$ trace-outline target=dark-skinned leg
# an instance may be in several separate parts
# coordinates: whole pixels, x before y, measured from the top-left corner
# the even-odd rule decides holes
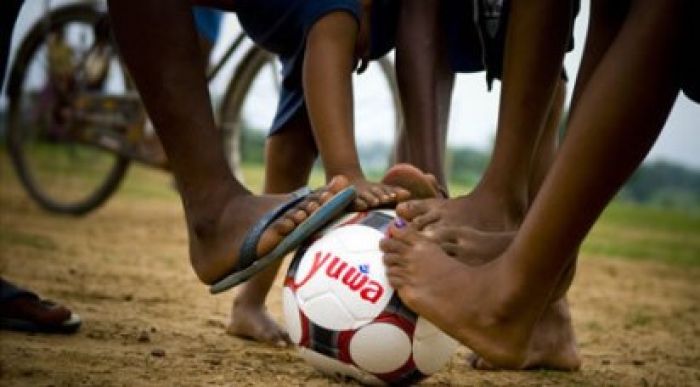
[[[526,354],[526,359],[522,366],[524,369],[541,368],[561,370],[574,370],[580,368],[580,361],[567,300],[565,294],[555,294],[541,317],[534,326],[532,336]],[[537,149],[533,163],[533,172],[530,177],[529,188],[529,203],[531,204],[540,188],[543,181],[553,162],[556,152],[560,121],[565,101],[566,91],[566,83],[565,79],[559,79],[555,94],[545,128],[537,142]],[[498,369],[476,355],[471,355],[470,363],[474,369],[489,370]],[[572,263],[562,281],[567,284],[560,286],[563,291],[567,288],[573,278],[575,263]],[[463,233],[454,237],[464,244],[470,243],[477,244],[479,240]],[[502,249],[497,253],[485,259],[490,260],[499,255],[505,250],[513,239],[502,240]],[[493,241],[499,236],[492,233],[488,233],[489,240]],[[459,259],[465,257],[463,252]],[[493,246],[492,242],[485,246]]]
[[[409,163],[434,176],[440,185],[447,187],[444,169],[444,163],[447,129],[454,77],[447,60],[446,43],[443,26],[440,22],[440,1],[404,0],[401,4],[396,45],[396,69],[404,120],[404,129],[398,141],[396,161]]]
[[[205,283],[216,281],[231,270],[238,258],[238,249],[249,228],[266,212],[286,199],[285,195],[256,197],[248,192],[232,175],[227,165],[218,131],[215,127],[205,80],[202,61],[189,0],[169,1],[166,7],[158,0],[119,0],[109,2],[110,17],[120,51],[135,82],[164,147],[181,194],[189,236],[191,263],[197,275]],[[313,210],[347,185],[347,180],[340,177],[321,192],[309,198],[272,225],[264,232],[258,245],[258,253],[263,254],[269,251]]]
[[[570,263],[558,285],[559,291],[552,296],[552,302],[545,310],[540,320],[536,323],[524,367],[531,368],[576,369],[581,367],[566,297],[566,291],[574,278],[578,250],[574,255],[574,260]],[[588,32],[582,64],[578,73],[576,87],[577,91],[584,89],[593,72],[610,45],[621,26],[629,6],[629,2],[607,2],[593,0],[591,6]],[[566,85],[562,78],[559,83],[552,105],[546,128],[538,142],[538,150],[535,155],[533,170],[530,180],[530,203],[532,203],[553,162],[556,151],[559,133],[558,129],[566,93]],[[478,369],[495,369],[480,357],[475,357],[471,364]],[[569,115],[573,114],[580,92],[573,95]]]
[[[565,293],[574,277],[578,252],[575,252],[573,261],[566,270],[558,286],[560,290],[551,297],[553,301],[545,310],[534,328],[524,367],[530,368],[576,369],[581,366]],[[591,13],[583,60],[577,76],[577,91],[584,88],[597,65],[619,30],[629,6],[627,2],[607,2],[594,0],[591,5]],[[530,179],[530,204],[533,201],[554,159],[556,151],[559,133],[558,129],[566,93],[565,89],[566,85],[562,78],[559,83],[552,105],[546,128],[538,142],[538,150],[535,155],[533,173]],[[471,363],[475,369],[492,369],[497,368],[475,355]],[[574,94],[569,115],[573,114],[580,93]]]
[[[264,193],[269,194],[276,194],[290,192],[302,186],[307,184],[311,169],[318,153],[314,141],[306,111],[302,110],[282,128],[278,132],[267,139],[265,155],[266,159]],[[290,344],[290,339],[286,331],[276,323],[268,313],[265,305],[265,301],[279,269],[281,262],[271,266],[246,283],[242,285],[233,302],[231,320],[226,332],[233,335],[279,346],[285,346]]]
[[[476,268],[462,264],[442,253],[440,248],[412,228],[394,229],[395,237],[382,242],[390,280],[408,306],[469,346],[495,366],[520,368],[525,364],[534,326],[554,296],[563,290],[558,289],[579,245],[610,200],[643,159],[661,130],[679,90],[677,75],[680,39],[678,32],[682,6],[680,1],[637,0],[633,2],[628,15],[619,33],[592,75],[578,102],[577,112],[570,121],[568,134],[543,185],[512,244],[499,258]]]
[[[357,190],[357,198],[354,206],[356,210],[365,210],[370,208],[392,204],[410,197],[410,193],[403,189],[379,183],[368,182],[362,172],[355,144],[353,114],[352,72],[355,61],[355,49],[358,32],[358,22],[349,12],[339,11],[326,14],[313,25],[308,33],[303,66],[303,80],[304,94],[308,113],[327,178],[339,174],[347,177]]]
[[[611,2],[603,0],[591,0],[589,22],[582,60],[579,69],[571,101],[571,107],[569,113],[570,118],[575,111],[582,91],[585,90],[587,84],[600,61],[609,48],[616,35],[617,35],[624,21],[630,6],[630,1],[626,0]]]
[[[572,5],[570,1],[549,0],[542,2],[529,2],[526,9],[517,8],[514,1],[510,14],[506,40],[502,86],[496,141],[493,156],[479,184],[469,195],[450,200],[412,201],[398,206],[398,214],[422,227],[434,222],[444,226],[469,226],[485,231],[511,231],[517,229],[523,218],[528,206],[528,182],[532,172],[537,140],[543,130],[550,108],[556,85],[562,70],[562,62],[570,31]],[[545,19],[541,15],[547,12],[560,16]]]

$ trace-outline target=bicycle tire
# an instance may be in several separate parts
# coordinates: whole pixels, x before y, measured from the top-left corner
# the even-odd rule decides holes
[[[73,22],[90,24],[94,25],[105,13],[91,6],[78,4],[62,7],[54,10],[35,23],[20,45],[11,69],[7,88],[9,100],[7,143],[9,154],[21,183],[32,199],[46,210],[56,213],[74,215],[83,215],[101,206],[114,192],[119,186],[131,162],[127,157],[114,154],[114,162],[105,175],[92,190],[76,201],[67,202],[56,198],[46,191],[39,182],[30,165],[29,155],[23,137],[29,129],[23,127],[20,122],[22,97],[25,92],[23,86],[30,62],[38,52],[47,39],[49,31],[54,31]]]
[[[220,126],[222,131],[224,148],[232,173],[243,183],[243,177],[241,164],[242,144],[241,138],[243,129],[241,119],[242,109],[252,85],[258,74],[268,62],[275,60],[274,55],[257,46],[252,46],[242,58],[227,88],[219,113]],[[384,57],[376,61],[379,66],[390,90],[394,113],[394,148],[389,156],[390,166],[394,161],[396,149],[403,126],[400,98],[393,64],[388,58]]]

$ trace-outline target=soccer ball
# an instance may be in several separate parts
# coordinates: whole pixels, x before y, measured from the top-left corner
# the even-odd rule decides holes
[[[405,306],[387,280],[379,244],[395,217],[394,211],[378,210],[369,212],[349,214],[319,232],[311,241],[299,248],[293,259],[287,274],[283,294],[285,320],[290,337],[297,346],[302,357],[321,372],[340,378],[350,377],[367,384],[408,384],[416,382],[436,372],[446,364],[457,345],[455,341]]]

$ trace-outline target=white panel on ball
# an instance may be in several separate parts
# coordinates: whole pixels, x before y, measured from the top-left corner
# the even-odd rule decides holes
[[[283,312],[288,334],[294,344],[299,344],[302,336],[302,330],[301,321],[294,293],[289,288],[285,287],[283,290]]]
[[[383,374],[394,371],[404,365],[408,360],[411,354],[411,341],[407,334],[396,325],[384,323],[371,323],[359,329],[353,336],[350,341],[349,351],[353,361],[361,368],[372,373]],[[381,346],[377,346],[377,342],[382,342]]]
[[[303,312],[312,320],[325,328],[336,330],[353,329],[363,325],[377,317],[389,302],[394,292],[388,283],[382,261],[382,252],[376,248],[384,234],[374,229],[359,225],[348,225],[331,231],[308,248],[298,268],[294,279],[297,297]],[[337,313],[350,314],[355,318],[350,320],[352,325],[347,325],[345,320],[334,317],[335,309],[321,308],[314,308],[316,297],[332,295],[338,299],[330,305],[339,305]],[[346,247],[352,244],[340,242],[352,239],[357,245],[372,246],[375,248],[364,248],[362,253],[356,247],[352,253]]]
[[[327,329],[340,330],[350,329],[354,327],[355,322],[353,317],[334,293],[327,293],[314,297],[313,299],[307,300],[300,306],[303,312],[317,324]]]
[[[438,371],[448,362],[454,351],[458,347],[458,342],[451,337],[441,331],[426,319],[419,316],[415,328],[413,340],[413,357],[416,367],[422,372],[428,375],[432,374]]]
[[[353,366],[328,357],[308,349],[304,348],[299,348],[299,354],[308,362],[314,365],[321,372],[334,378],[342,380],[349,377],[359,381],[365,385],[381,386],[386,385],[383,381],[376,377],[360,370]]]
[[[290,337],[298,346],[301,356],[324,373],[336,376],[352,377],[366,384],[389,383],[408,386],[438,371],[448,361],[457,343],[425,320],[419,317],[402,303],[387,280],[379,243],[385,236],[388,227],[395,219],[395,213],[391,210],[349,214],[318,233],[297,251],[285,278],[284,311]]]

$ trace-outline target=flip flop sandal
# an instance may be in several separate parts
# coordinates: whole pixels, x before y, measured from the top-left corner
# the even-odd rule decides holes
[[[273,222],[307,197],[312,192],[307,188],[303,188],[294,192],[290,200],[264,215],[249,231],[240,248],[239,260],[231,273],[214,284],[210,288],[210,293],[215,294],[222,292],[246,281],[297,247],[327,223],[337,217],[342,211],[348,207],[355,197],[355,188],[351,186],[339,192],[315,211],[304,221],[300,224],[288,235],[270,252],[262,257],[257,256],[257,245],[263,233]]]
[[[28,332],[45,333],[73,333],[78,330],[82,322],[80,316],[49,300],[44,300],[32,292],[18,287],[0,278],[0,329]],[[50,316],[57,313],[62,313],[68,315],[61,321],[54,321],[56,316]],[[32,304],[20,306],[21,301]],[[29,311],[26,309],[34,309]]]

